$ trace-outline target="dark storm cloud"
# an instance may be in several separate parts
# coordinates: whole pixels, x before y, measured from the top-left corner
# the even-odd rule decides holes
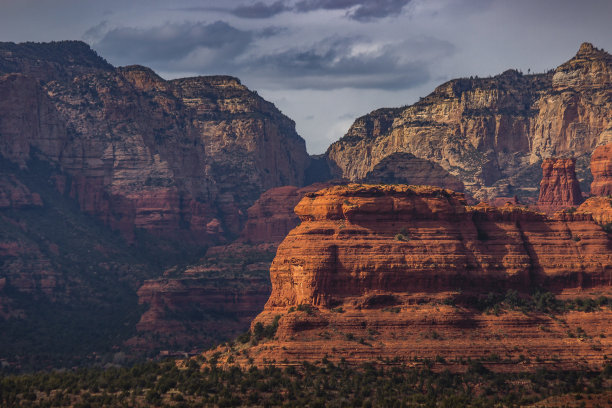
[[[360,21],[369,21],[381,18],[398,15],[402,10],[411,0],[301,0],[295,5],[295,10],[299,12],[305,12],[317,10],[341,10],[354,9],[347,14],[349,18]]]
[[[231,9],[220,7],[199,7],[181,8],[185,11],[199,11],[203,12],[214,11],[228,12],[238,17],[249,19],[264,19],[273,17],[280,13],[290,11],[299,13],[303,13],[320,10],[347,10],[346,17],[355,20],[363,22],[370,21],[391,16],[396,16],[400,14],[402,10],[411,0],[297,0],[297,2],[293,2],[289,0],[278,0],[272,3],[267,3],[260,1],[253,4],[243,4]]]
[[[242,5],[235,8],[230,12],[238,17],[247,18],[260,19],[272,17],[282,12],[292,9],[286,5],[282,0],[280,0],[271,4],[267,4],[262,2],[258,2],[251,5]]]
[[[454,53],[454,48],[450,43],[432,38],[428,38],[383,45],[366,52],[360,52],[360,38],[327,38],[308,47],[299,47],[250,59],[242,69],[250,74],[280,82],[284,87],[299,89],[327,89],[350,88],[373,89],[408,89],[422,84],[431,78],[427,67],[436,59]],[[420,55],[418,58],[407,60],[405,55]]]
[[[412,88],[431,80],[430,67],[441,59],[454,53],[454,46],[448,42],[430,37],[418,37],[402,41],[377,42],[366,36],[333,36],[317,41],[285,46],[266,48],[263,44],[271,37],[291,34],[290,29],[272,26],[245,31],[237,29],[226,22],[219,21],[209,24],[201,22],[168,23],[156,27],[142,28],[124,27],[107,30],[107,25],[102,23],[88,30],[88,36],[101,38],[93,44],[95,49],[116,65],[141,63],[166,72],[192,72],[200,74],[224,73],[250,79],[251,83],[274,88],[327,90],[345,88],[394,90]]]
[[[137,61],[144,63],[159,62],[170,63],[184,58],[197,49],[207,49],[213,51],[217,57],[230,60],[245,51],[254,38],[254,33],[237,29],[225,22],[219,21],[209,24],[201,22],[167,23],[161,26],[149,28],[141,28],[125,27],[112,29],[104,34],[100,40],[94,43],[95,48],[110,59],[119,63],[133,63]],[[94,33],[97,27],[93,27]]]

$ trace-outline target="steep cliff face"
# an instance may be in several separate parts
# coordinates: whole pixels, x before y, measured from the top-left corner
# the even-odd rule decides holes
[[[545,159],[542,164],[543,173],[538,201],[538,207],[543,210],[551,213],[559,210],[577,206],[583,201],[579,183],[576,177],[575,170],[576,159]]]
[[[546,158],[564,156],[578,157],[590,154],[596,146],[609,142],[611,134],[612,91],[610,76],[612,69],[612,58],[608,53],[584,43],[574,58],[559,67],[552,73],[527,75],[511,70],[492,78],[460,79],[450,81],[438,87],[433,93],[411,106],[393,109],[380,109],[356,120],[345,136],[330,146],[326,154],[341,176],[353,180],[361,179],[385,158],[396,152],[406,152],[435,163],[461,180],[469,193],[482,200],[502,195],[537,196],[539,162]],[[584,178],[588,168],[579,168],[579,179]]]
[[[491,353],[513,356],[520,352],[549,361],[558,358],[561,366],[575,364],[582,357],[595,367],[603,362],[603,354],[612,352],[612,343],[606,339],[611,330],[605,322],[612,314],[607,310],[591,313],[571,312],[563,324],[541,313],[525,314],[509,310],[499,314],[484,314],[470,302],[490,292],[497,293],[514,290],[519,299],[537,288],[568,298],[609,294],[612,288],[612,240],[587,214],[559,213],[554,219],[521,207],[509,205],[498,209],[484,204],[467,207],[462,194],[433,187],[350,185],[333,187],[309,194],[295,208],[302,222],[280,245],[271,267],[272,292],[264,310],[255,321],[267,325],[280,314],[275,340],[248,349],[249,356],[259,362],[274,359],[279,362],[286,358],[291,362],[343,357],[352,362],[390,358],[406,361],[439,355],[445,358],[483,357]],[[558,335],[581,325],[589,333],[605,335],[586,344],[579,339]]]
[[[573,219],[569,213],[566,220],[550,220],[536,212],[512,206],[497,208],[484,206],[466,207],[462,195],[433,187],[348,185],[335,187],[307,195],[295,209],[302,222],[280,245],[271,269],[273,292],[268,303],[269,307],[299,305],[303,303],[328,306],[349,297],[357,297],[373,292],[437,292],[457,289],[479,291],[540,285],[545,288],[567,288],[607,284],[612,260],[607,235],[587,217]],[[570,257],[561,263],[556,258],[562,253]],[[584,237],[588,244],[572,240],[574,236]],[[581,258],[588,253],[589,259]]]
[[[167,82],[145,67],[134,66],[116,69],[109,65],[84,44],[75,42],[44,44],[0,44],[0,87],[2,113],[0,117],[0,153],[5,158],[24,167],[34,151],[43,159],[58,163],[67,176],[59,187],[78,200],[82,210],[99,218],[131,240],[136,229],[143,229],[158,235],[200,244],[217,240],[228,232],[237,234],[246,218],[246,210],[265,189],[286,184],[302,185],[308,160],[304,142],[296,133],[293,122],[281,114],[275,107],[241,85],[237,79],[228,77],[194,78]]]
[[[317,183],[304,187],[300,188],[292,186],[286,186],[271,189],[263,193],[260,197],[248,210],[248,219],[241,234],[240,240],[244,242],[256,244],[259,243],[272,243],[279,244],[287,235],[291,230],[299,224],[299,219],[293,209],[306,194],[329,187],[334,183],[328,182],[326,183]]]
[[[197,261],[208,245],[237,237],[248,209],[265,189],[285,184],[302,185],[309,160],[303,140],[295,133],[294,124],[269,103],[231,77],[207,77],[166,81],[144,66],[113,68],[82,42],[43,43],[0,43],[0,248],[0,358],[19,358],[21,363],[37,370],[48,365],[71,365],[72,359],[90,358],[92,352],[111,353],[121,347],[126,338],[134,337],[141,310],[136,292],[145,280],[157,278],[169,265]],[[268,292],[257,292],[262,284],[269,292],[267,270],[261,285],[253,278],[253,290],[240,286],[242,268],[230,277],[216,279],[203,273],[190,281],[155,283],[169,304],[181,304],[186,313],[196,313],[172,295],[172,285],[193,289],[191,301],[215,298],[229,313],[216,314],[215,306],[196,321],[197,333],[182,338],[210,339],[210,329],[227,336],[244,329],[267,297]],[[234,324],[233,302],[243,294],[251,314]],[[154,311],[143,319],[142,334],[155,332],[146,323]],[[226,323],[233,331],[220,330]],[[50,355],[54,361],[40,361]],[[215,286],[225,281],[227,288]]]
[[[591,171],[593,175],[593,181],[591,185],[591,194],[597,196],[605,196],[612,195],[612,143],[609,143],[603,146],[600,146],[593,152],[591,160]]]
[[[235,78],[222,76],[179,79],[171,81],[177,95],[183,103],[195,112],[194,123],[201,141],[206,147],[206,164],[218,190],[219,199],[217,204],[223,218],[231,221],[225,223],[232,233],[239,233],[246,218],[246,210],[259,196],[262,192],[274,187],[288,185],[302,186],[304,182],[304,173],[309,161],[304,140],[295,132],[295,123],[280,113],[276,107],[249,90]]]

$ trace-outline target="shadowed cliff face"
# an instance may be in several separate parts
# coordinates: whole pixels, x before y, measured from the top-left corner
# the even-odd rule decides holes
[[[610,310],[605,308],[588,313],[572,312],[565,315],[563,324],[541,310],[524,313],[511,308],[534,291],[550,291],[563,300],[612,294],[612,242],[609,235],[585,213],[559,213],[552,218],[525,208],[509,205],[497,208],[482,204],[472,207],[466,205],[462,194],[433,187],[356,185],[333,187],[306,195],[295,209],[302,222],[280,244],[270,270],[272,291],[264,310],[253,324],[271,325],[277,315],[278,328],[273,340],[249,347],[246,354],[260,364],[273,359],[280,362],[287,358],[290,363],[328,358],[357,362],[398,358],[402,361],[439,355],[445,358],[484,357],[490,353],[518,357],[518,353],[525,353],[545,366],[555,358],[559,367],[575,367],[580,360],[595,368],[603,364],[603,355],[612,351],[612,344],[608,339]],[[494,298],[493,293],[506,293],[507,311],[484,313],[475,299]],[[568,341],[566,332],[575,332],[580,327],[588,332],[605,334],[588,345],[574,336]]]
[[[81,41],[40,44],[0,44],[0,358],[31,368],[72,365],[74,361],[93,361],[95,354],[110,356],[134,336],[141,312],[136,292],[145,280],[158,278],[166,267],[198,261],[209,245],[237,237],[246,218],[247,210],[265,189],[283,185],[302,185],[309,160],[303,140],[296,134],[293,122],[233,77],[203,77],[166,81],[147,68],[138,66],[113,68]],[[243,329],[266,301],[269,289],[267,273],[252,279],[252,289],[241,287],[241,277],[249,274],[237,267],[234,274],[216,279],[207,275],[178,283],[193,289],[190,300],[214,299],[212,307],[189,308],[169,286],[151,282],[145,288],[155,286],[171,305],[180,305],[196,323],[195,332],[184,334],[180,346],[231,334]],[[152,309],[137,327],[147,331],[147,324],[165,303],[153,301]],[[230,305],[237,297],[245,301],[246,314]],[[150,350],[162,341],[142,345],[136,337],[134,347]],[[161,317],[158,327],[172,327]]]
[[[341,176],[353,180],[361,179],[385,158],[397,152],[406,152],[434,162],[463,181],[469,193],[482,200],[502,195],[536,196],[539,180],[539,161],[551,157],[577,157],[590,155],[594,148],[611,140],[612,88],[611,84],[612,58],[609,54],[588,44],[583,44],[576,56],[549,74],[523,75],[512,69],[492,78],[452,80],[440,86],[431,94],[412,106],[392,109],[380,109],[356,120],[345,136],[330,146],[326,154]],[[588,160],[582,160],[583,166],[578,169],[580,180],[588,173]],[[532,166],[535,170],[532,178],[529,171]]]
[[[166,81],[147,68],[136,66],[114,69],[81,42],[44,44],[0,43],[0,155],[24,167],[35,149],[41,159],[59,164],[67,178],[58,186],[78,201],[82,210],[96,216],[132,241],[135,229],[144,229],[156,235],[198,243],[207,243],[237,234],[246,218],[246,210],[265,189],[287,184],[302,185],[309,160],[303,140],[295,133],[294,123],[274,107],[231,77],[205,77]]]

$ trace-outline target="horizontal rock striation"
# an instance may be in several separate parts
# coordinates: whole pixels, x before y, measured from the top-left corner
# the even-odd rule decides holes
[[[271,288],[268,272],[275,247],[266,245],[252,246],[241,244],[233,244],[226,246],[214,247],[209,250],[206,257],[197,264],[178,270],[174,268],[167,271],[162,278],[147,280],[138,290],[138,302],[146,308],[136,327],[138,334],[126,343],[134,350],[149,351],[157,349],[184,350],[206,347],[236,336],[247,330],[252,319],[261,311],[269,296]]]
[[[552,72],[526,76],[512,69],[492,78],[465,78],[452,80],[439,86],[434,92],[413,105],[399,108],[377,110],[356,120],[344,137],[330,146],[326,154],[339,176],[355,181],[362,179],[384,159],[394,153],[403,152],[434,162],[461,180],[470,194],[483,201],[498,196],[536,196],[540,179],[539,166],[541,160],[552,157],[588,157],[594,148],[611,140],[612,88],[611,84],[612,56],[586,42],[574,57]],[[587,176],[588,167],[582,166],[577,177],[582,180]]]
[[[82,42],[62,42],[45,44],[0,44],[0,156],[23,167],[34,157],[57,164],[62,174],[58,188],[77,200],[82,210],[99,218],[132,241],[135,230],[146,230],[156,235],[199,244],[212,242],[239,233],[246,218],[246,209],[267,189],[285,184],[302,185],[309,160],[303,139],[296,134],[294,123],[269,103],[231,77],[203,77],[166,81],[147,68],[138,66],[114,68]]]
[[[520,298],[538,288],[566,298],[610,294],[612,287],[612,240],[586,213],[559,213],[552,219],[526,208],[509,205],[498,208],[484,204],[468,207],[462,194],[434,187],[357,185],[333,187],[306,195],[294,209],[302,221],[279,246],[271,268],[272,294],[255,323],[270,324],[275,316],[281,315],[275,340],[248,349],[248,355],[261,363],[272,360],[293,362],[343,357],[352,362],[396,358],[411,362],[415,357],[474,358],[493,353],[517,357],[524,354],[550,362],[557,358],[562,366],[574,366],[580,358],[595,366],[602,365],[603,355],[612,351],[612,344],[607,338],[611,328],[605,322],[612,312],[570,313],[563,324],[546,315],[507,311],[498,315],[484,314],[470,305],[470,299],[514,289]],[[587,343],[559,334],[579,327],[601,337]]]

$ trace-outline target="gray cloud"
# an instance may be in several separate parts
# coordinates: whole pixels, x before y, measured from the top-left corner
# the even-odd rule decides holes
[[[271,4],[267,4],[262,2],[257,2],[253,4],[239,6],[230,11],[231,13],[239,17],[257,19],[270,18],[282,12],[292,9],[281,0],[279,0]]]
[[[239,30],[226,22],[219,21],[209,24],[201,22],[168,23],[156,27],[142,28],[122,27],[108,30],[105,22],[89,29],[87,35],[101,38],[93,44],[95,49],[116,65],[144,63],[164,72],[191,72],[201,74],[212,74],[223,73],[238,76],[259,87],[295,89],[314,89],[327,90],[344,88],[397,90],[413,88],[431,80],[430,68],[434,62],[453,54],[455,50],[453,44],[430,37],[419,37],[408,40],[391,42],[377,42],[365,36],[332,36],[307,44],[288,44],[280,49],[261,46],[271,37],[287,34],[287,29],[274,26],[250,30]]]
[[[344,10],[353,9],[346,14],[349,18],[360,21],[369,21],[381,18],[398,15],[402,10],[411,0],[301,0],[295,5],[295,10],[299,12],[305,12],[317,10]]]
[[[211,50],[214,56],[228,60],[243,53],[254,39],[254,34],[249,31],[240,30],[221,20],[210,24],[201,22],[169,23],[158,27],[146,28],[120,27],[112,29],[104,34],[101,39],[93,44],[98,51],[121,64],[136,62],[145,63],[162,62],[169,65],[186,57],[191,53],[199,49]],[[99,34],[97,26],[87,30]]]
[[[450,43],[432,38],[424,38],[381,45],[368,44],[363,38],[332,37],[306,47],[297,47],[253,58],[241,68],[250,75],[269,80],[288,88],[303,89],[329,89],[348,88],[371,89],[408,89],[422,84],[430,79],[428,68],[435,60],[451,55],[455,49]],[[418,55],[418,58],[406,59],[406,55]]]

